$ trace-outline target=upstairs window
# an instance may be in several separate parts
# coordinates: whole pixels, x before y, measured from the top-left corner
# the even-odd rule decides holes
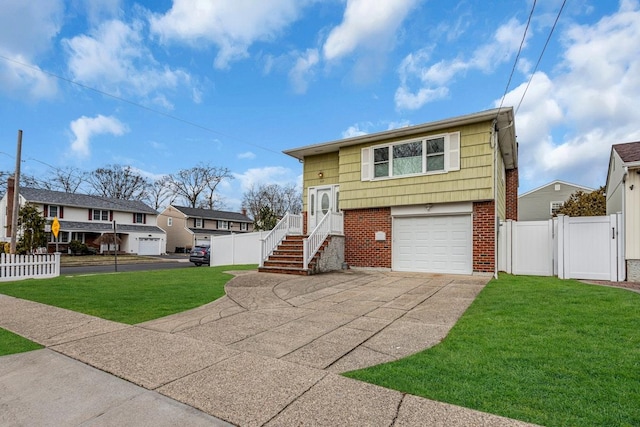
[[[138,224],[146,224],[146,214],[140,213],[134,213],[133,216],[133,223]]]
[[[239,222],[240,227],[240,231],[248,231],[248,223],[241,222],[240,224]]]
[[[435,173],[443,173],[460,169],[460,134],[458,132],[428,137],[416,140],[398,142],[379,146],[362,148],[362,158],[361,169],[363,181]]]
[[[217,223],[217,227],[218,229],[222,229],[226,230],[229,229],[229,225],[228,221],[218,220]]]
[[[92,209],[94,210],[90,210],[90,218],[88,219],[95,221],[110,221],[110,211],[108,210]]]
[[[202,228],[203,226],[203,222],[202,218],[195,218],[194,221],[194,227],[197,228]]]
[[[167,226],[171,227],[173,222],[172,220],[174,219],[170,217],[168,218],[167,219]]]
[[[64,215],[64,211],[63,206],[55,205],[46,205],[46,203],[43,207],[44,216],[47,218],[52,218],[57,217],[60,219],[62,219]]]

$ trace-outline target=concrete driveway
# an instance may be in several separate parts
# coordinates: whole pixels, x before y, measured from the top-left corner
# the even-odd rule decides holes
[[[431,401],[342,377],[339,373],[400,358],[440,342],[488,281],[489,277],[412,274],[349,271],[306,277],[299,277],[244,271],[226,285],[227,296],[194,310],[133,326],[125,325],[13,298],[0,296],[0,326],[47,346],[53,350],[233,424],[250,426],[327,425],[384,425],[388,426],[461,425],[523,426],[528,424],[463,408]]]

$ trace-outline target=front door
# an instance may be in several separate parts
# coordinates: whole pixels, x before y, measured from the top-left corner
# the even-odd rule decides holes
[[[338,205],[339,189],[338,185],[331,185],[333,186],[314,187],[310,187],[308,191],[308,226],[307,233],[310,233],[316,226],[328,211],[334,212],[338,212]]]

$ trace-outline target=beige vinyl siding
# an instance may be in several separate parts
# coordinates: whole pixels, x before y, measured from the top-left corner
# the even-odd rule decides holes
[[[493,151],[490,146],[490,122],[456,128],[446,129],[425,136],[461,131],[460,170],[446,173],[369,181],[361,182],[361,149],[367,145],[342,148],[340,153],[339,164],[340,203],[342,209],[355,209],[388,206],[398,206],[425,203],[443,203],[493,199]],[[307,176],[307,165],[305,159],[305,184]],[[384,142],[395,142],[403,139],[394,139]],[[309,178],[314,174],[309,172]]]
[[[640,240],[634,236],[640,236],[640,175],[635,172],[639,169],[630,169],[625,183],[623,184],[625,193],[625,224],[626,228],[625,233],[625,259],[640,259]],[[633,185],[633,190],[630,189]]]
[[[307,204],[308,188],[311,187],[336,184],[339,182],[339,152],[333,152],[314,156],[309,156],[304,158],[303,179],[303,211],[307,211]],[[323,178],[318,177],[319,172],[323,172]]]
[[[609,168],[609,173],[606,191],[606,214],[613,214],[618,212],[622,212],[622,204],[624,189],[623,176],[624,178],[624,166],[622,160],[615,150],[612,151]]]

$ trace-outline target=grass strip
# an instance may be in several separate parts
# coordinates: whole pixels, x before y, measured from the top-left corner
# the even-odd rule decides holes
[[[30,351],[43,348],[44,347],[29,340],[4,329],[0,328],[0,356],[2,356]]]
[[[584,284],[576,281],[553,278],[500,275],[499,279],[490,282],[441,344],[401,360],[345,374],[347,376],[411,394],[547,426],[640,426],[640,295],[624,290]]]
[[[89,275],[63,276],[50,279],[35,279],[4,283],[0,284],[0,293],[67,309],[127,324],[135,324],[191,309],[213,301],[224,295],[224,286],[233,276],[223,271],[230,270],[255,270],[255,264],[241,266],[224,266],[205,268],[192,268]]]

